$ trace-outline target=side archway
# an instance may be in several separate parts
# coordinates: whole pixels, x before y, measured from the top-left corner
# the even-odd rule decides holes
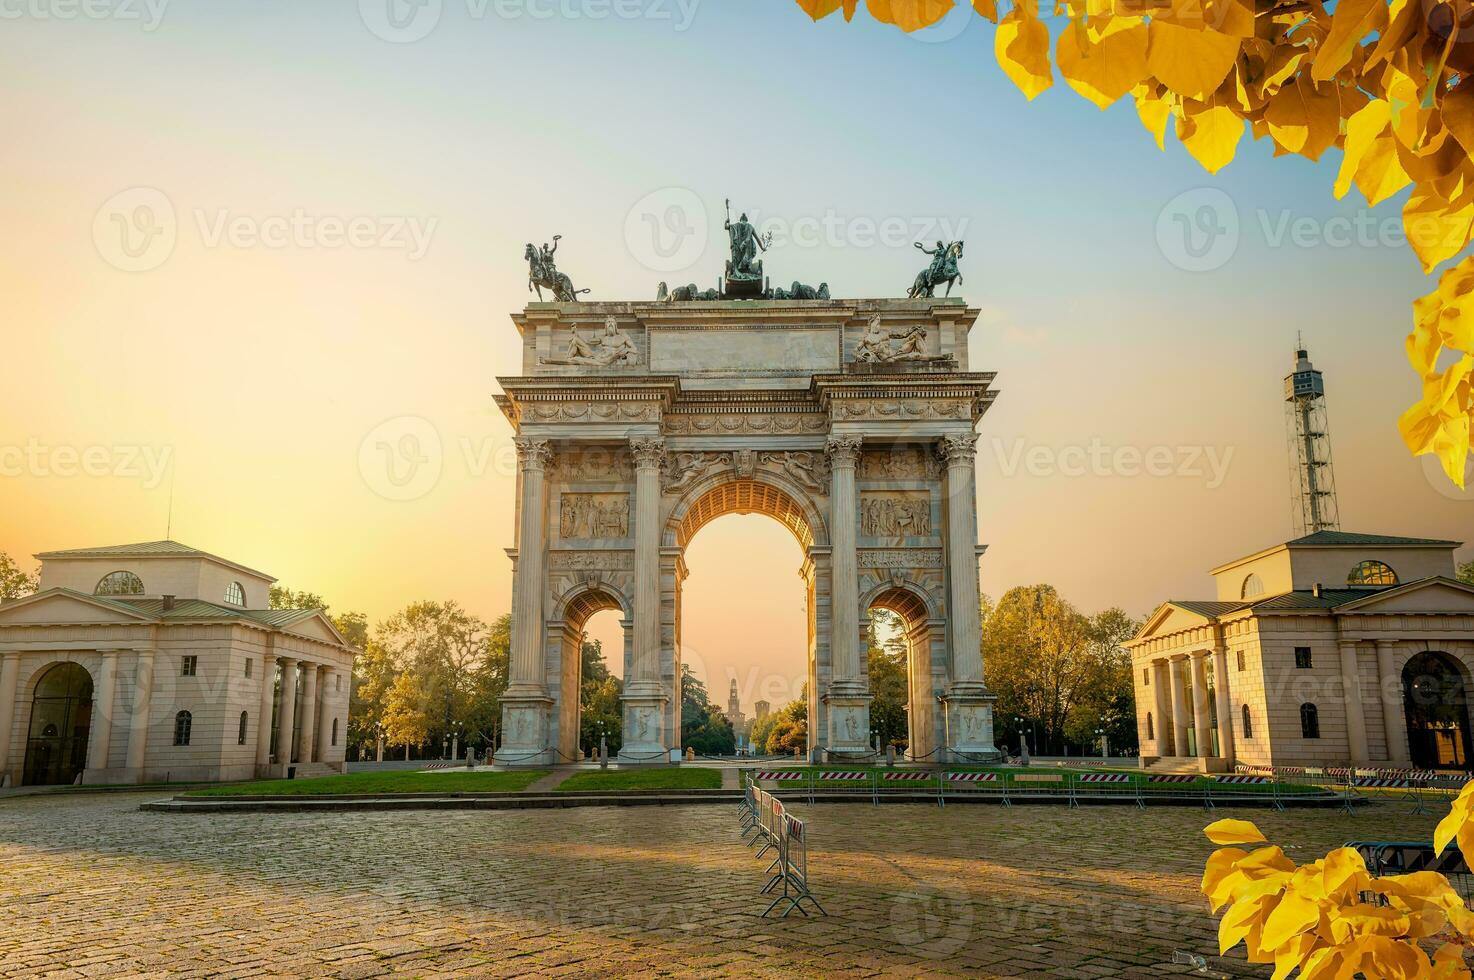
[[[624,665],[624,676],[628,676],[631,640],[629,623],[632,617],[632,602],[622,589],[598,576],[591,576],[573,585],[556,597],[555,616],[548,621],[548,650],[558,652],[548,663],[548,684],[559,691],[558,709],[554,718],[554,740],[559,756],[558,763],[570,763],[582,758],[579,744],[582,710],[582,671],[585,628],[590,618],[599,613],[611,610],[620,612],[624,625],[624,649],[620,652]]]
[[[1474,733],[1469,710],[1469,677],[1461,662],[1443,651],[1424,651],[1410,658],[1403,671],[1404,710],[1411,761],[1415,767],[1468,769],[1474,754]]]
[[[93,680],[89,672],[78,663],[69,661],[48,665],[38,674],[32,693],[22,781],[23,785],[64,785],[72,783],[80,772],[85,769],[93,706]]]
[[[863,597],[862,605],[867,615],[867,626],[871,610],[882,609],[901,618],[907,651],[906,674],[907,681],[906,706],[908,742],[907,757],[916,760],[936,759],[938,751],[944,743],[937,698],[945,686],[945,632],[943,620],[930,595],[919,584],[902,579],[893,579],[878,585]],[[876,686],[872,679],[871,690],[875,694]],[[941,674],[936,670],[940,662]]]

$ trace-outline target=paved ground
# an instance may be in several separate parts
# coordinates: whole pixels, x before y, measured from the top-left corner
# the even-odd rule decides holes
[[[331,975],[647,976],[676,974],[786,976],[955,973],[977,976],[1149,976],[1189,972],[1169,965],[1175,948],[1212,954],[1216,928],[1195,888],[1209,846],[1198,831],[1208,821],[1200,810],[1110,808],[822,805],[809,810],[812,876],[830,918],[760,920],[762,867],[737,841],[734,813],[726,806],[535,811],[183,816],[137,812],[138,795],[101,794],[0,800],[0,975]],[[1389,804],[1353,817],[1329,811],[1244,812],[1297,859],[1307,860],[1348,839],[1427,836],[1435,821]],[[1209,960],[1220,975],[1266,975],[1236,960]]]

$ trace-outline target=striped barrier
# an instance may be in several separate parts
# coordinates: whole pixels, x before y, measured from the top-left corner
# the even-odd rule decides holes
[[[1148,782],[1156,784],[1181,784],[1194,782],[1198,780],[1199,776],[1194,774],[1153,774],[1148,777]]]
[[[882,778],[886,781],[922,781],[930,778],[930,773],[923,771],[911,771],[888,771],[884,772]]]
[[[1220,775],[1213,777],[1215,782],[1228,785],[1262,785],[1269,784],[1273,781],[1269,777],[1253,775]]]
[[[820,771],[816,774],[818,779],[829,781],[860,781],[867,778],[868,773],[864,771]]]
[[[1122,773],[1085,773],[1078,776],[1080,783],[1100,783],[1119,784],[1131,782],[1130,775]]]
[[[998,772],[953,772],[946,774],[946,779],[953,782],[973,783],[998,781]]]
[[[1412,787],[1412,781],[1405,778],[1391,778],[1363,776],[1353,778],[1353,785],[1358,788],[1384,788],[1407,789]]]
[[[782,781],[799,781],[803,779],[805,774],[800,770],[778,770],[774,771],[759,771],[755,773],[753,778],[760,780]]]

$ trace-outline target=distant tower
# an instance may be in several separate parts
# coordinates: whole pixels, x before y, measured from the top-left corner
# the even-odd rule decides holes
[[[739,736],[745,733],[746,718],[741,711],[740,706],[737,683],[736,679],[732,679],[730,684],[727,714],[727,718],[732,724],[734,729]]]
[[[1297,348],[1294,372],[1285,378],[1286,416],[1292,468],[1291,483],[1293,495],[1292,508],[1296,535],[1302,535],[1340,528],[1328,426],[1328,419],[1323,375],[1309,361],[1307,349]]]

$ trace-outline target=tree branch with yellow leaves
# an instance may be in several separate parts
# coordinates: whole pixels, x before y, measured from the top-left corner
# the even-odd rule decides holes
[[[996,0],[971,0],[977,13],[996,24],[995,56],[1004,71],[1030,101],[1052,86],[1055,67],[1070,88],[1103,109],[1130,95],[1145,128],[1163,149],[1169,121],[1186,150],[1212,174],[1231,162],[1246,130],[1274,142],[1276,155],[1295,154],[1315,160],[1333,146],[1344,154],[1334,190],[1339,199],[1355,185],[1372,207],[1411,185],[1402,216],[1409,243],[1426,274],[1466,250],[1474,228],[1474,0],[1223,0],[1073,0],[1054,4],[1053,13],[1066,21],[1053,45],[1036,0],[1021,0],[1000,16]],[[1470,436],[1474,415],[1474,309],[1464,310],[1474,289],[1473,254],[1445,272],[1436,290],[1416,302],[1406,353],[1422,383],[1423,395],[1399,420],[1403,438],[1415,456],[1433,452],[1452,481],[1463,488],[1470,457]],[[959,0],[866,0],[869,16],[911,33],[939,22]],[[848,21],[859,9],[859,0],[796,0],[816,21],[840,10]]]

